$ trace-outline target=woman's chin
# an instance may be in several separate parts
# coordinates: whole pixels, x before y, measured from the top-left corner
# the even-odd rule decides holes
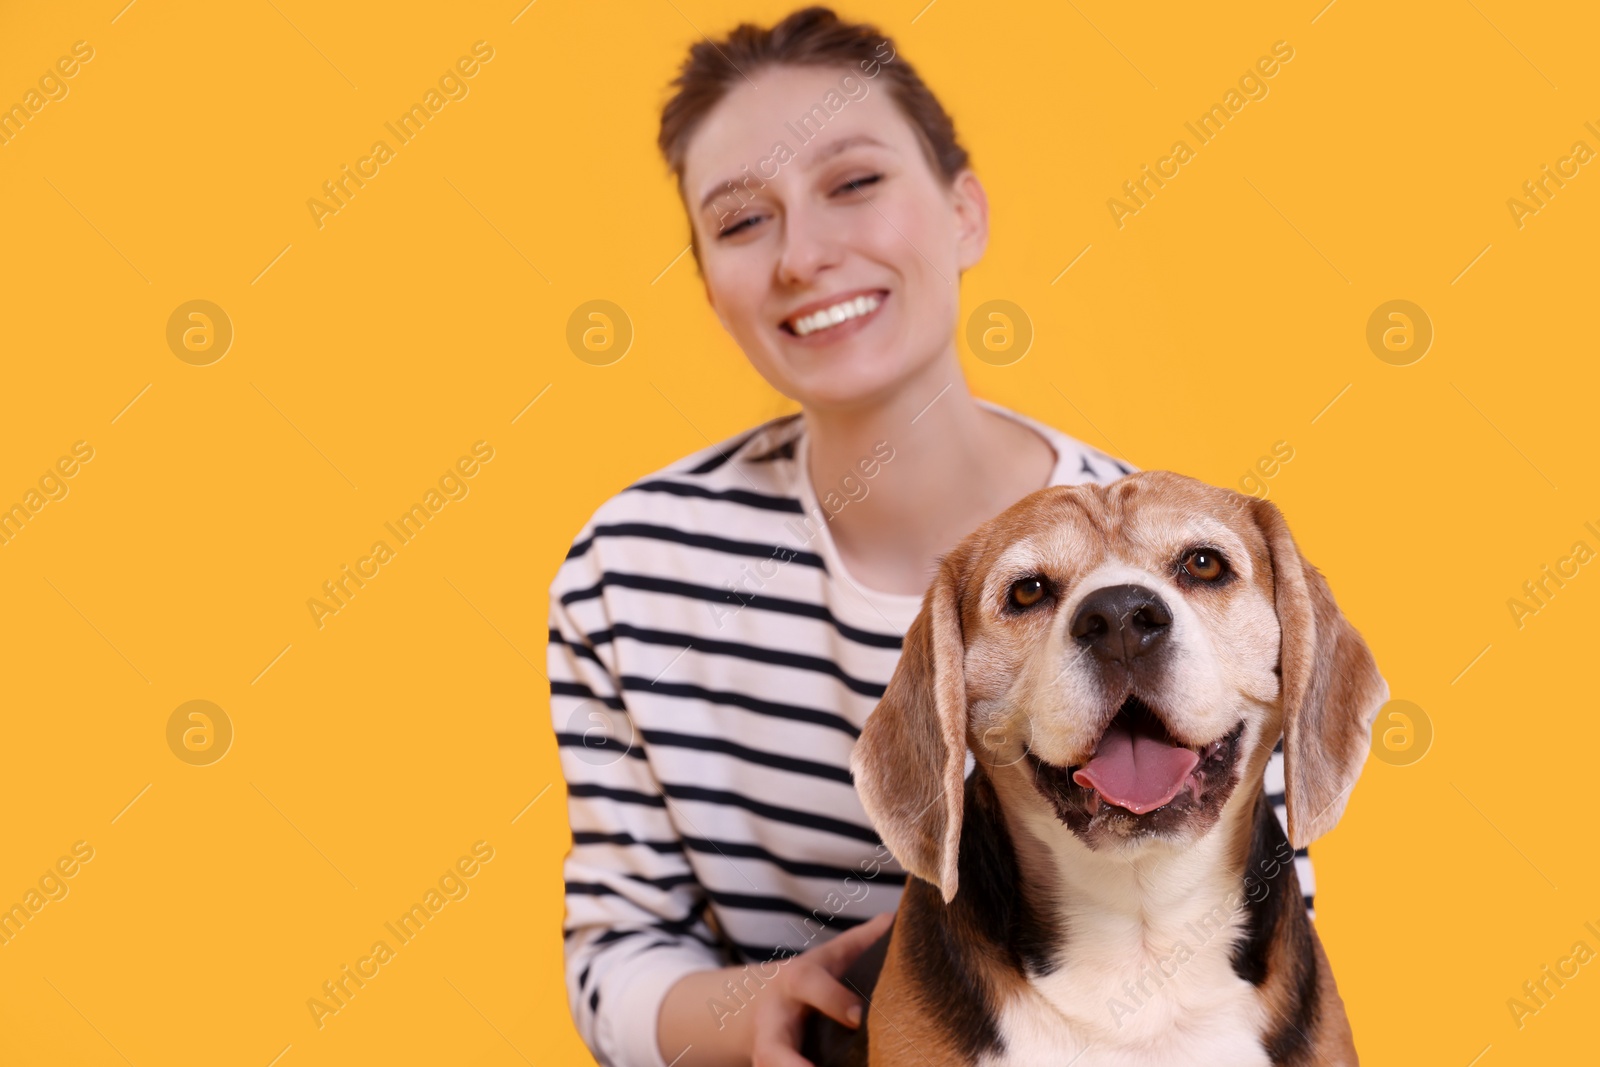
[[[762,339],[761,358],[753,361],[768,383],[794,401],[813,409],[847,409],[879,401],[888,402],[924,391],[915,383],[920,379],[937,383],[922,403],[929,402],[950,378],[935,368],[949,357],[949,339],[896,337],[888,347],[880,339],[864,336],[838,344],[797,347]]]
[[[856,361],[829,368],[825,374],[811,373],[797,375],[793,380],[794,388],[790,395],[804,405],[816,409],[836,408],[843,409],[894,397],[904,387],[909,376],[901,366],[884,364],[865,366]]]

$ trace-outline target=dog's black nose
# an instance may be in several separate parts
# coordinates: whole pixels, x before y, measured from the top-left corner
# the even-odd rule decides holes
[[[1072,621],[1069,632],[1076,641],[1101,659],[1128,662],[1158,646],[1171,628],[1172,616],[1161,597],[1143,586],[1124,584],[1097,589],[1082,601]]]

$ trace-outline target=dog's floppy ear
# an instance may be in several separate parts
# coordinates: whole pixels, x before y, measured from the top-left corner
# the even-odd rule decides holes
[[[1365,641],[1340,611],[1322,574],[1301,555],[1277,506],[1263,499],[1251,499],[1255,517],[1265,537],[1272,563],[1276,610],[1281,630],[1281,688],[1283,709],[1286,801],[1290,843],[1300,849],[1335,827],[1369,753],[1372,724],[1390,692]]]
[[[947,904],[957,891],[959,846],[963,817],[968,714],[964,676],[964,644],[959,609],[967,553],[959,548],[941,559],[938,572],[924,595],[921,609],[904,637],[901,656],[879,703],[870,714],[851,755],[851,770],[865,810],[890,851],[906,870],[939,888]]]

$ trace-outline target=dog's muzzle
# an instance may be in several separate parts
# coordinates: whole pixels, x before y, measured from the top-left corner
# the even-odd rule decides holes
[[[1245,723],[1242,719],[1225,735],[1201,746],[1185,746],[1171,736],[1158,714],[1137,696],[1129,695],[1105,729],[1087,763],[1063,767],[1042,760],[1030,751],[1026,756],[1037,789],[1051,802],[1059,819],[1081,835],[1093,839],[1096,826],[1118,837],[1143,836],[1204,828],[1214,821],[1238,780],[1238,764]]]

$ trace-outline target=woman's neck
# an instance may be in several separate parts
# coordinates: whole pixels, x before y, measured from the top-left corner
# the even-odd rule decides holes
[[[807,459],[812,487],[827,514],[829,494],[842,503],[830,521],[830,533],[849,570],[871,589],[919,596],[933,575],[937,556],[951,549],[966,533],[1024,496],[1047,485],[1056,458],[1050,444],[1027,426],[981,407],[969,391],[952,350],[949,360],[933,364],[917,383],[899,388],[891,398],[846,409],[807,409]],[[874,477],[863,477],[862,462],[878,465]]]

